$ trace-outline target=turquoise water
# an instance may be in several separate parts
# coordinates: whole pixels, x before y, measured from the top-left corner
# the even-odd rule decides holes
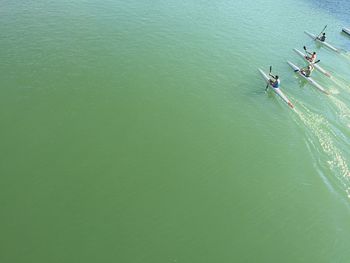
[[[330,42],[341,49],[350,50],[350,39],[339,32],[342,26],[350,27],[347,1],[337,3],[343,8],[310,1],[181,1],[74,1],[1,1],[0,6],[1,39],[0,44],[1,73],[0,116],[1,123],[0,180],[1,219],[0,262],[296,262],[347,262],[350,255],[349,249],[350,139],[350,56],[345,51],[338,55],[314,43],[302,31],[307,30],[318,34],[327,23],[327,35]],[[303,45],[318,51],[321,66],[335,75],[332,81],[315,71],[313,78],[329,90],[330,97],[321,93],[294,74],[287,64],[287,60],[303,66],[303,62],[291,49],[296,47],[302,49]],[[270,65],[282,80],[282,88],[297,109],[292,112],[272,91],[264,92],[265,85],[256,68],[261,67],[267,71]]]

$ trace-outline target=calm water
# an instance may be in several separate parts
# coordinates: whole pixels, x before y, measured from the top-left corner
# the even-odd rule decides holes
[[[321,3],[309,0],[223,1],[95,1],[18,1],[1,0],[0,5],[0,66],[1,78],[0,101],[0,205],[0,261],[9,263],[96,262],[144,263],[183,262],[349,262],[350,210],[350,54],[344,52],[339,55],[317,45],[304,34],[304,29],[318,34],[326,23],[329,42],[342,49],[350,51],[350,38],[340,33],[342,26],[350,27],[349,4],[346,0]],[[331,96],[325,96],[294,74],[287,64],[287,59],[303,66],[303,62],[291,49],[295,47],[302,49],[303,44],[318,51],[321,65],[335,76],[332,81],[315,71],[314,78],[331,92]],[[264,92],[265,85],[257,70],[258,66],[267,70],[272,64],[274,73],[281,76],[283,89],[297,108],[292,112],[272,91]]]

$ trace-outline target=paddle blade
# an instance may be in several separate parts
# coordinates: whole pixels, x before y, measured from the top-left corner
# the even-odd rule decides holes
[[[271,65],[269,70],[271,71],[269,71],[271,74],[272,70],[272,67]]]
[[[321,62],[319,61],[321,60],[317,60],[317,61],[312,64],[315,64]]]
[[[305,45],[304,47],[303,45],[303,49],[306,51],[307,50]]]

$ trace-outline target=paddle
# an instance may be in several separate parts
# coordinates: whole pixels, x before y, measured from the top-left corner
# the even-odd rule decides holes
[[[311,54],[312,53],[308,52],[306,46],[303,46],[303,48],[307,54]]]
[[[327,25],[326,25],[321,32],[316,38],[315,40],[320,38],[318,37],[324,32],[327,27]]]
[[[269,76],[270,74],[271,76],[272,66],[270,66],[269,72]],[[266,88],[265,89],[266,92],[270,84],[268,81]]]

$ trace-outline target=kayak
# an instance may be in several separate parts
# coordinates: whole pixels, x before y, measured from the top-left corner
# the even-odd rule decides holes
[[[300,68],[291,62],[289,61],[286,62],[294,69],[292,70],[296,71],[297,69],[298,74],[303,78],[306,80],[312,85],[322,92],[328,95],[329,95],[329,92],[323,87],[315,81],[310,77],[307,77],[300,72]]]
[[[293,50],[301,57],[310,64],[313,64],[315,68],[323,74],[328,77],[331,77],[330,73],[329,73],[320,66],[317,64],[310,63],[306,58],[304,53],[303,53],[297,49],[294,48]]]
[[[350,36],[350,29],[344,27],[343,29],[342,27],[342,31]]]
[[[306,34],[313,39],[319,43],[322,44],[332,50],[336,52],[340,52],[339,50],[330,44],[326,42],[323,42],[318,39],[317,40],[317,36],[307,31],[304,31],[305,35]]]
[[[283,101],[287,103],[289,107],[293,109],[294,107],[294,106],[285,95],[281,90],[280,88],[273,88],[270,82],[270,78],[268,76],[263,70],[259,69],[258,69],[265,81],[271,88]]]

